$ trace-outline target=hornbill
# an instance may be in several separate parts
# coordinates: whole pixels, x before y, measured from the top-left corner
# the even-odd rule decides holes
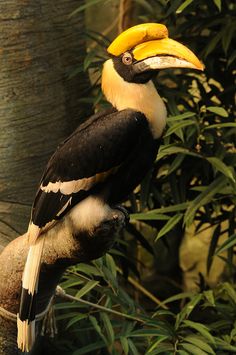
[[[102,74],[102,89],[105,96],[112,106],[108,111],[95,114],[79,126],[57,149],[48,162],[33,204],[31,218],[28,229],[29,250],[23,274],[21,300],[17,323],[18,329],[18,347],[24,351],[30,351],[35,339],[35,305],[40,269],[40,264],[44,242],[44,232],[52,228],[62,216],[70,224],[74,235],[79,235],[80,230],[89,233],[105,219],[111,209],[127,197],[130,192],[137,186],[150,168],[157,154],[158,146],[158,140],[161,136],[166,123],[166,108],[151,79],[159,69],[168,68],[189,68],[203,70],[203,66],[196,56],[188,48],[176,41],[169,38],[167,29],[163,24],[147,23],[134,26],[120,34],[110,45],[107,50],[110,57],[104,64]]]

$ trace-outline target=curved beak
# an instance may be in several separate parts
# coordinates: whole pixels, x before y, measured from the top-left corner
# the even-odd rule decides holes
[[[168,68],[190,68],[199,70],[203,70],[204,66],[191,50],[182,44],[167,37],[166,38],[158,39],[145,42],[137,45],[132,51],[133,56],[137,63],[134,63],[134,67],[136,72],[142,72],[150,70],[154,70]]]

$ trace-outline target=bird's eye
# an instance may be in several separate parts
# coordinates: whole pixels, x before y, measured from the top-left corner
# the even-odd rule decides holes
[[[128,65],[132,64],[133,58],[132,60],[132,56],[131,54],[127,52],[126,54],[125,52],[122,58],[122,62],[126,65]]]

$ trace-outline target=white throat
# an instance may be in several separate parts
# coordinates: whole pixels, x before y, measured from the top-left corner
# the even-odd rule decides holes
[[[104,64],[102,75],[102,90],[107,100],[118,110],[128,109],[129,108],[143,113],[148,120],[154,138],[158,138],[161,136],[166,123],[166,118],[167,114],[165,104],[157,92],[152,80],[145,84],[140,84],[130,83],[124,80],[117,72],[114,67],[112,59],[108,59]]]

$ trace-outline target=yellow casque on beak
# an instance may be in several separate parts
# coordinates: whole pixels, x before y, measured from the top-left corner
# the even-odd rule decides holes
[[[115,56],[119,56],[127,51],[131,51],[136,61],[143,61],[147,60],[146,64],[150,66],[150,69],[159,69],[173,67],[179,67],[192,68],[200,70],[204,69],[203,65],[191,50],[190,50],[182,44],[172,39],[168,38],[168,31],[165,25],[154,23],[146,23],[138,25],[132,27],[120,34],[110,45],[107,50],[109,53]],[[153,57],[156,57],[155,62]]]
[[[183,60],[190,63],[190,67],[200,70],[204,69],[203,65],[192,51],[182,44],[172,39],[168,38],[165,38],[157,40],[149,41],[138,45],[134,48],[132,52],[135,59],[139,61],[152,57],[161,55],[162,56],[166,56],[175,57]]]
[[[168,37],[168,31],[165,25],[161,24],[153,23],[143,23],[145,24],[140,24],[132,27],[121,33],[110,45],[107,50],[111,55],[118,56],[127,51],[130,50],[139,44],[156,39],[159,39]]]

